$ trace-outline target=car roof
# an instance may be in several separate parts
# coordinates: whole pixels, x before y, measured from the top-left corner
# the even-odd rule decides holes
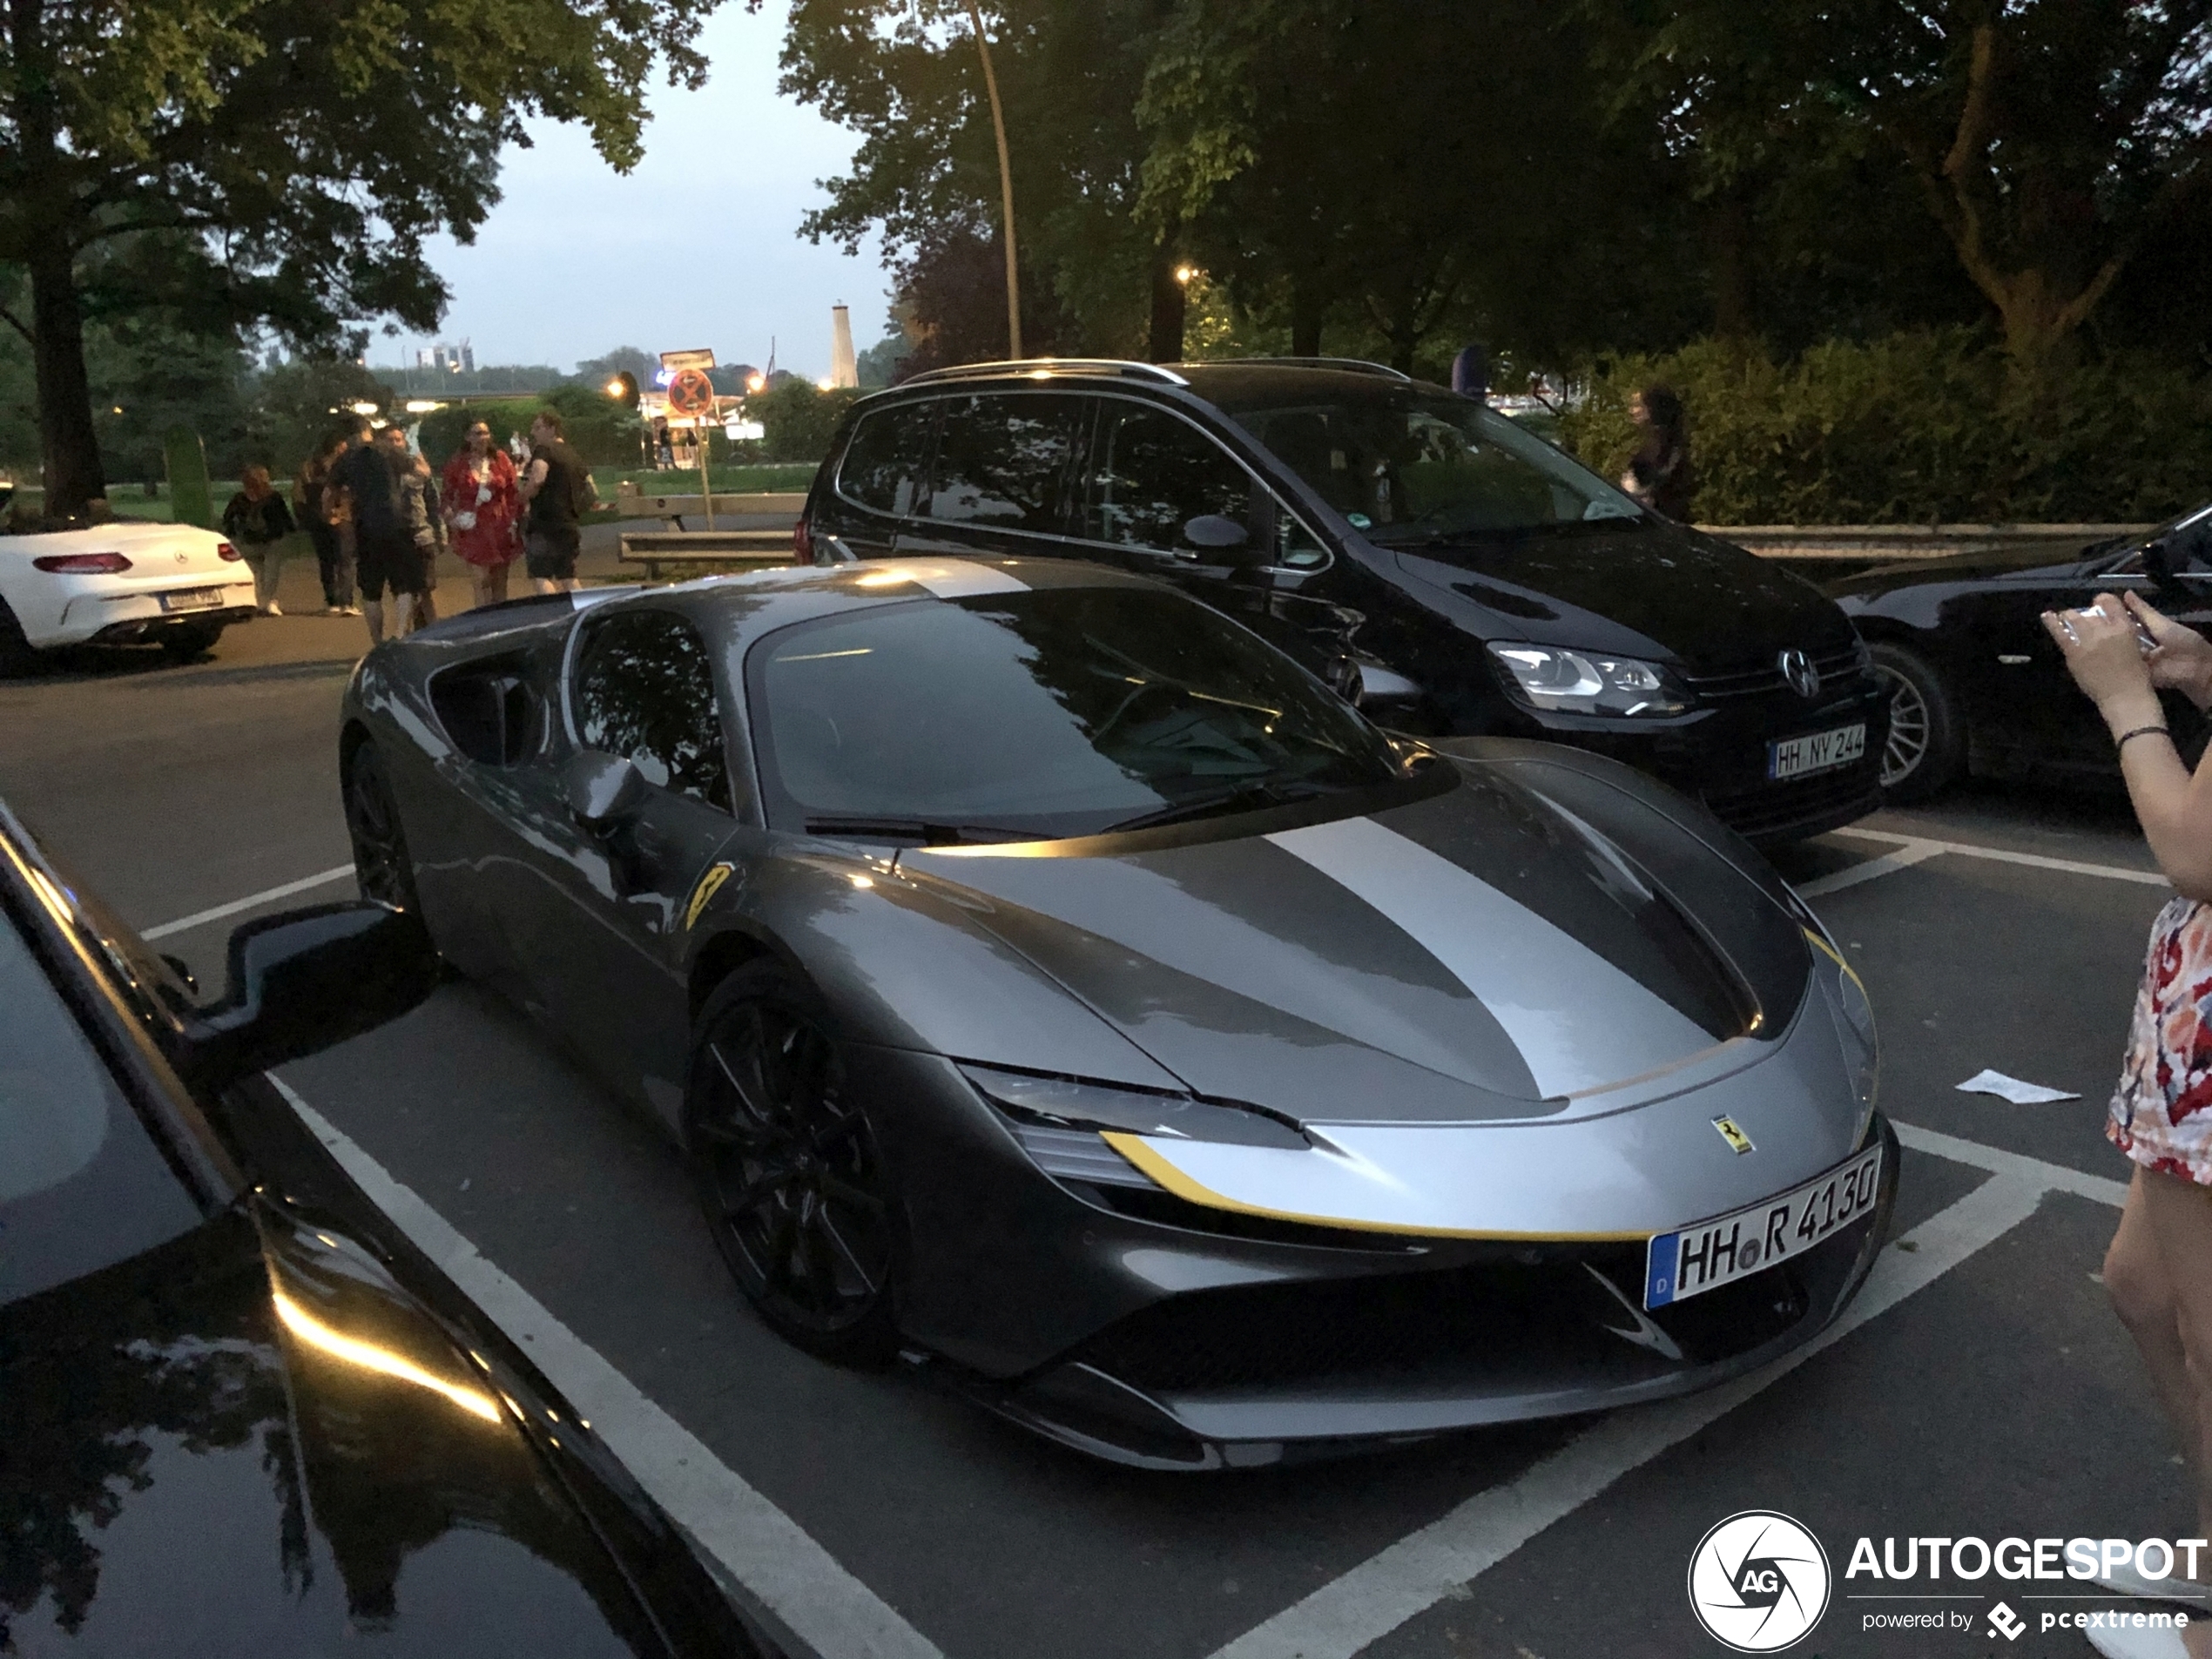
[[[1444,394],[1445,388],[1414,380],[1380,365],[1352,359],[1283,359],[1255,358],[1161,364],[1104,360],[1049,359],[955,366],[918,377],[866,400],[870,404],[988,390],[1042,391],[1063,387],[1102,388],[1169,401],[1192,399],[1227,409],[1269,406],[1306,399],[1387,401],[1410,389]]]
[[[606,603],[607,609],[655,608],[680,610],[702,626],[741,646],[786,625],[840,612],[923,600],[949,601],[998,592],[1118,588],[1175,594],[1173,588],[1143,577],[1078,559],[924,557],[874,560],[827,566],[799,566],[703,578],[669,586],[640,590]]]

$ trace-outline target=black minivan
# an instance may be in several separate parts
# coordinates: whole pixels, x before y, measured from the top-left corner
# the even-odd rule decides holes
[[[1887,704],[1851,622],[1811,584],[1731,545],[1655,516],[1568,456],[1476,401],[1377,366],[1341,360],[1271,360],[1162,365],[1068,359],[975,365],[930,372],[854,404],[813,482],[797,536],[801,562],[935,554],[979,557],[1054,554],[1107,563],[1161,577],[1250,626],[1352,695],[1384,725],[1426,736],[1499,734],[1547,738],[1600,751],[1661,776],[1755,841],[1779,844],[1846,824],[1878,806]]]

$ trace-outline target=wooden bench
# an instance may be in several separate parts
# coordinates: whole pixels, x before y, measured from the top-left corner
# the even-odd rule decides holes
[[[770,568],[791,565],[793,560],[792,535],[788,527],[698,530],[623,532],[618,538],[619,563],[644,565],[649,580],[658,580],[664,566]]]

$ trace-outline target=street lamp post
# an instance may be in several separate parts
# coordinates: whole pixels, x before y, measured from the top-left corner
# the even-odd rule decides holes
[[[1014,202],[1008,140],[1001,106],[986,34],[976,0],[968,0],[968,8],[979,51],[994,125],[1001,185],[1010,358],[1020,360],[1024,354],[1022,337]]]

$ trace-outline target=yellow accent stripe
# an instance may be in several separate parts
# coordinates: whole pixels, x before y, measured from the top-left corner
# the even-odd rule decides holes
[[[1535,1232],[1449,1228],[1377,1222],[1310,1214],[1250,1204],[1212,1190],[1186,1175],[1136,1135],[1117,1131],[1100,1131],[1103,1141],[1172,1195],[1204,1207],[1268,1218],[1341,1230],[1421,1237],[1523,1242],[1647,1242],[1655,1234],[1645,1231],[1618,1232]]]
[[[1857,985],[1864,995],[1867,994],[1864,981],[1852,968],[1830,943],[1811,929],[1803,929],[1805,937],[1814,947],[1835,962],[1841,971]]]

